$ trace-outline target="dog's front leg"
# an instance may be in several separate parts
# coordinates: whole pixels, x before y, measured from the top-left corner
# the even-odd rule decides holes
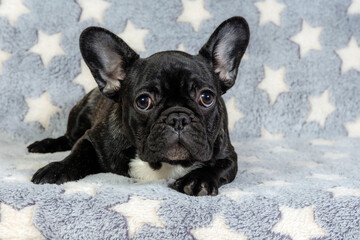
[[[226,158],[212,160],[203,164],[202,166],[190,172],[184,176],[175,181],[175,182],[171,187],[180,192],[190,195],[198,196],[211,195],[218,195],[218,188],[223,185],[230,182],[235,178],[237,170],[237,154],[232,150]]]
[[[61,184],[68,181],[72,181],[77,180],[83,178],[88,175],[101,172],[100,165],[99,167],[97,155],[91,143],[86,138],[82,138],[75,144],[69,156],[67,156],[64,160],[57,162],[53,162],[38,170],[33,176],[31,181],[36,184],[52,183]]]

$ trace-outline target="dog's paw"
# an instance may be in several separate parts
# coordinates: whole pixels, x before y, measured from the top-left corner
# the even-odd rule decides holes
[[[47,138],[40,141],[37,141],[31,144],[27,147],[29,152],[36,153],[50,153],[69,150],[71,149],[72,145],[69,141],[69,140],[66,136],[64,136],[55,139],[51,138]]]
[[[36,184],[41,184],[50,183],[61,184],[68,181],[71,181],[72,179],[69,174],[68,170],[64,164],[60,162],[52,162],[44,167],[39,169],[33,176],[31,181]]]
[[[218,194],[218,185],[217,181],[210,176],[205,174],[201,174],[201,173],[194,171],[196,172],[191,172],[186,175],[183,177],[175,181],[171,186],[174,189],[185,194],[193,196],[203,196],[210,195],[214,196]]]
[[[45,144],[43,139],[43,141],[37,141],[33,143],[28,146],[27,147],[28,151],[34,153],[46,153],[48,152],[47,147],[48,144]]]

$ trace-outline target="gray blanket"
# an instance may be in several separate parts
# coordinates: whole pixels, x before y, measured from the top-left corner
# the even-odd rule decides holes
[[[360,239],[360,64],[360,0],[320,0],[314,1],[292,0],[226,1],[204,0],[160,1],[117,0],[1,0],[0,6],[0,239],[295,239]],[[167,187],[169,182],[137,183],[130,179],[112,174],[100,174],[89,176],[82,180],[61,185],[34,185],[29,181],[33,173],[46,163],[63,159],[68,153],[46,154],[27,154],[25,145],[41,138],[61,136],[65,131],[67,115],[73,105],[95,86],[93,78],[82,61],[78,45],[79,33],[88,26],[101,26],[118,34],[143,57],[165,50],[176,49],[196,54],[216,27],[225,19],[238,15],[245,17],[250,24],[251,36],[249,47],[241,64],[236,85],[224,96],[228,108],[230,133],[239,158],[239,172],[235,181],[220,188],[218,197],[192,197],[177,193]]]
[[[360,239],[360,208],[359,141],[347,139],[329,140],[318,139],[310,140],[253,140],[234,142],[239,159],[239,172],[237,178],[231,183],[220,188],[218,197],[193,197],[182,194],[168,188],[168,182],[136,183],[128,178],[112,174],[102,174],[92,175],[76,182],[69,182],[62,185],[35,185],[29,182],[35,170],[51,161],[61,160],[68,153],[46,154],[27,154],[24,145],[0,141],[0,200],[1,204],[0,239],[180,239],[295,239]]]

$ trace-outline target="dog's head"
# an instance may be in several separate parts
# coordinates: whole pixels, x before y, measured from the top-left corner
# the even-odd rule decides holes
[[[200,50],[198,55],[191,55],[177,51],[169,51],[157,53],[147,58],[142,59],[122,40],[114,34],[104,29],[96,27],[90,27],[81,34],[80,41],[80,48],[84,59],[91,71],[102,93],[120,104],[122,110],[118,117],[122,119],[124,133],[136,147],[140,158],[150,163],[155,163],[164,161],[174,163],[185,162],[206,161],[210,160],[216,147],[215,142],[222,131],[227,131],[225,124],[226,110],[221,96],[235,84],[239,64],[249,42],[249,29],[246,21],[240,17],[234,17],[225,21],[216,29],[207,42]]]

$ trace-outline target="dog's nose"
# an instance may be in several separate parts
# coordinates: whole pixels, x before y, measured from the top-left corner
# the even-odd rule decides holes
[[[180,131],[183,130],[185,126],[191,123],[191,120],[188,114],[184,113],[172,113],[170,114],[169,114],[165,122],[170,126],[172,126],[176,131]]]

